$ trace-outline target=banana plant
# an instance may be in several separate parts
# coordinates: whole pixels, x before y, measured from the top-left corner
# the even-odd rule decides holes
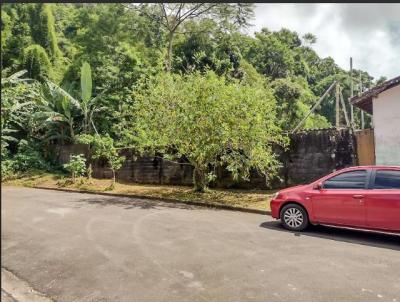
[[[8,146],[10,142],[14,142],[17,143],[18,141],[15,137],[10,134],[12,134],[18,132],[18,130],[8,128],[4,128],[3,122],[2,120],[1,127],[1,148],[2,150]]]
[[[67,96],[68,93],[60,87],[48,83],[42,86],[42,96],[37,103],[39,111],[33,114],[34,119],[40,123],[37,130],[45,129],[45,135],[41,138],[47,141],[57,139],[64,143],[65,140],[69,140],[73,143],[75,139],[74,122],[74,110],[76,106]],[[59,93],[61,88],[66,93]],[[69,135],[66,133],[69,132]]]
[[[88,134],[91,130],[91,126],[93,123],[93,117],[94,113],[99,112],[105,109],[107,107],[99,107],[97,104],[99,98],[103,95],[105,91],[99,94],[95,97],[92,97],[92,80],[91,69],[90,65],[86,62],[84,62],[81,68],[81,94],[79,100],[75,98],[70,94],[59,86],[49,81],[48,82],[49,87],[50,87],[68,99],[70,103],[77,107],[83,115],[83,123],[82,128],[84,134]]]
[[[4,78],[2,78],[1,83],[2,87],[7,85],[8,84],[15,84],[21,82],[25,82],[32,79],[25,79],[21,78],[23,75],[27,73],[27,70],[23,70],[16,72],[8,77]]]
[[[31,79],[23,78],[23,75],[28,71],[24,70],[21,70],[7,77],[2,77],[1,82],[1,88],[2,92],[1,97],[1,115],[2,145],[8,145],[8,142],[16,142],[19,140],[14,137],[16,133],[23,131],[30,132],[29,121],[35,105],[33,100],[38,97],[37,88],[39,87],[37,82]]]

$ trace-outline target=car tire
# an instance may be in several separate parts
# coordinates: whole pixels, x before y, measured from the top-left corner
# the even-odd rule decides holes
[[[308,215],[306,210],[301,206],[297,204],[286,204],[282,209],[280,213],[280,217],[281,223],[286,229],[293,231],[301,231],[305,229],[306,229],[309,224]]]

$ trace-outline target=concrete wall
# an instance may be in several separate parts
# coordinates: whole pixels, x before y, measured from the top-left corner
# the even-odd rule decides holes
[[[308,183],[336,170],[345,167],[356,165],[357,160],[356,155],[356,144],[354,135],[347,129],[335,130],[337,129],[323,129],[321,130],[313,130],[297,133],[290,136],[290,147],[285,153],[283,158],[284,164],[283,174],[285,186]]]
[[[276,153],[282,163],[278,177],[270,179],[268,185],[264,176],[255,171],[251,172],[250,181],[234,181],[229,172],[221,167],[217,169],[217,180],[209,185],[213,187],[230,188],[264,189],[269,188],[279,188],[313,181],[339,168],[356,165],[356,146],[354,135],[348,130],[325,129],[302,132],[290,135],[290,146],[286,151],[276,147]],[[183,160],[179,164],[159,158],[147,157],[134,158],[133,150],[126,149],[119,152],[127,158],[121,169],[117,171],[116,176],[118,180],[132,181],[137,183],[181,185],[192,185],[193,167]],[[92,164],[94,178],[112,178],[111,170],[107,167],[107,163],[101,160],[95,160]],[[69,154],[85,153],[85,146],[79,145],[59,147],[59,162],[69,161]]]
[[[378,97],[373,99],[373,119],[375,138],[375,149],[376,165],[400,165],[400,86],[396,86],[387,90],[378,95]]]
[[[80,144],[76,144],[74,145],[58,145],[54,146],[54,150],[56,154],[58,163],[62,165],[68,163],[70,160],[70,155],[77,155],[81,154],[88,158],[89,154],[89,150],[87,145]]]

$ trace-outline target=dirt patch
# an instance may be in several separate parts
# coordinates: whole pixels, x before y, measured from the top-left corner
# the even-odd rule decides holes
[[[194,192],[191,187],[179,186],[155,185],[148,185],[129,182],[117,182],[113,189],[110,188],[111,180],[105,179],[94,179],[88,180],[85,178],[78,179],[74,185],[69,179],[62,175],[46,173],[37,175],[29,175],[4,183],[6,185],[53,188],[61,188],[71,190],[75,190],[130,195],[137,195],[178,200],[184,202],[194,201],[205,202],[214,205],[222,205],[270,211],[269,202],[273,194],[277,190],[258,190],[210,189],[203,193]]]

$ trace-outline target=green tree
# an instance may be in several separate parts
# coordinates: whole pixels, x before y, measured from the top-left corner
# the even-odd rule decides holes
[[[184,155],[194,167],[194,185],[196,191],[202,192],[210,181],[216,177],[214,169],[218,166],[225,166],[235,179],[239,178],[248,179],[252,167],[265,175],[272,176],[278,164],[272,149],[273,144],[284,142],[279,129],[275,123],[275,102],[271,92],[261,85],[255,86],[241,85],[237,82],[226,83],[224,78],[218,77],[212,72],[207,72],[203,77],[199,72],[185,76],[161,74],[137,90],[135,95],[136,103],[134,114],[136,121],[131,127],[126,127],[127,141],[134,144],[141,153],[159,151],[169,158],[178,158]]]
[[[386,81],[387,79],[387,77],[383,76],[380,77],[380,78],[376,80],[376,85],[378,85]]]
[[[41,80],[51,77],[52,73],[51,67],[51,63],[46,52],[44,48],[37,44],[34,44],[24,49],[24,55],[23,59],[24,67],[28,72],[28,76],[34,79]]]
[[[311,45],[316,43],[317,42],[317,38],[314,34],[310,33],[305,33],[307,34],[304,34],[302,38],[303,38],[304,41],[307,46],[311,46]]]
[[[299,77],[293,78],[278,79],[270,83],[274,93],[274,95],[277,101],[277,110],[278,120],[283,130],[291,131],[306,115],[317,100],[317,99],[309,88],[306,81]],[[317,113],[312,113],[304,126],[306,128],[326,128],[332,125],[322,116]]]
[[[7,13],[6,11],[1,10],[1,50],[2,54],[10,37],[12,33],[11,29],[12,25],[12,22],[10,17]]]
[[[176,41],[174,54],[173,67],[174,71],[186,72],[211,70],[215,71],[218,75],[228,75],[240,79],[243,75],[240,64],[242,58],[239,47],[240,42],[233,36],[227,34],[216,21],[207,19],[199,22],[187,22],[184,27],[185,31],[192,33],[189,35],[185,35]]]
[[[12,73],[20,70],[23,62],[23,52],[22,50],[33,44],[29,22],[30,18],[29,9],[33,4],[2,4],[1,7],[1,51],[2,52],[1,59],[1,63],[2,71],[10,68],[9,72]]]
[[[173,55],[173,45],[175,36],[187,21],[192,20],[198,20],[211,19],[218,20],[223,24],[229,23],[232,24],[237,24],[240,26],[244,26],[248,25],[248,21],[252,18],[253,14],[252,4],[242,3],[226,3],[222,4],[216,3],[162,3],[154,6],[155,13],[152,18],[161,16],[161,23],[165,28],[167,32],[167,47],[165,65],[166,71],[171,71]]]
[[[52,4],[46,3],[36,4],[35,8],[32,12],[32,18],[31,22],[33,40],[44,48],[46,49],[53,61],[57,59],[61,54],[61,52],[58,45],[58,41],[55,29],[55,22],[52,10]]]
[[[295,62],[289,46],[281,41],[281,39],[271,33],[267,29],[263,29],[260,33],[256,33],[256,40],[255,40],[245,56],[248,61],[257,69],[257,71],[273,79],[285,77],[293,74]]]
[[[276,32],[272,32],[271,35],[275,37],[281,42],[287,46],[291,49],[294,49],[301,46],[301,40],[298,35],[297,32],[291,31],[285,28],[282,28],[282,29]]]

